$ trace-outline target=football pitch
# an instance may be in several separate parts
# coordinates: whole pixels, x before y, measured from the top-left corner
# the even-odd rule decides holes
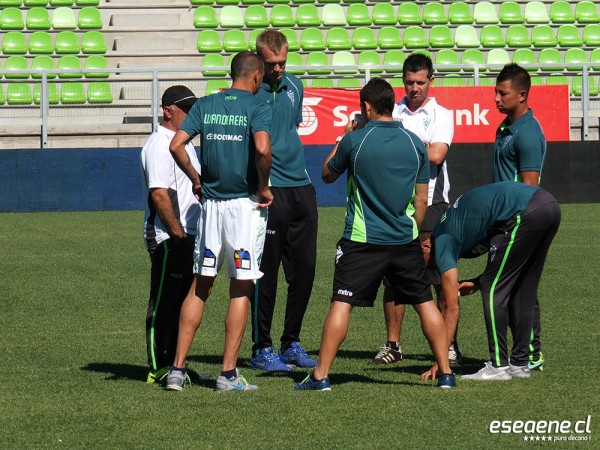
[[[305,370],[275,375],[249,370],[250,321],[242,347],[239,368],[250,383],[259,385],[259,391],[215,394],[213,387],[220,370],[228,279],[218,277],[187,364],[193,371],[211,374],[212,380],[199,382],[179,393],[146,384],[145,321],[149,283],[149,260],[141,238],[143,212],[30,213],[0,214],[0,239],[3,256],[0,260],[0,310],[2,373],[0,380],[0,446],[7,449],[62,448],[176,448],[318,449],[395,448],[600,448],[600,371],[597,357],[600,324],[599,275],[600,204],[562,205],[562,224],[550,250],[539,291],[542,314],[542,341],[546,370],[534,373],[530,379],[517,379],[507,382],[471,382],[458,380],[455,390],[441,390],[418,377],[433,363],[415,311],[409,309],[404,324],[402,344],[405,360],[391,367],[377,368],[367,365],[385,339],[382,305],[353,310],[349,332],[331,372],[332,392],[295,392],[292,387],[307,375]],[[317,273],[301,340],[311,355],[316,355],[331,293],[335,244],[341,235],[344,212],[342,208],[320,208]],[[458,341],[465,361],[458,374],[479,370],[486,358],[487,349],[480,294],[462,299]],[[282,272],[273,329],[276,344],[283,326],[284,281]],[[477,275],[486,258],[460,262],[461,279]]]

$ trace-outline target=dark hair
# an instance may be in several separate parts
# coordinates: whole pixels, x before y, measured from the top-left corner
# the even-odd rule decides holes
[[[530,89],[531,85],[531,79],[529,73],[523,68],[517,64],[512,63],[510,64],[506,64],[499,74],[498,74],[496,82],[497,84],[506,81],[511,81],[511,87],[517,90],[525,90],[527,93]]]
[[[432,61],[430,57],[422,53],[413,53],[404,60],[403,66],[403,78],[405,78],[407,72],[415,73],[423,70],[427,70],[429,79],[433,76],[433,65]]]
[[[371,105],[377,114],[384,116],[391,116],[395,105],[395,94],[393,88],[387,81],[382,78],[373,78],[360,90],[360,101],[361,105],[367,102]]]
[[[284,48],[288,49],[288,42],[286,36],[281,32],[273,29],[269,29],[262,32],[257,36],[256,41],[256,49],[258,54],[262,56],[262,49],[266,47],[266,48],[270,49],[273,53],[278,54]]]
[[[247,79],[252,73],[258,69],[264,70],[264,64],[261,58],[253,52],[249,51],[244,51],[237,54],[233,59],[231,63],[231,77],[233,81],[240,79]]]

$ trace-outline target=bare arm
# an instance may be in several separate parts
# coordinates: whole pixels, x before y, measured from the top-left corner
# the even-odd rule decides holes
[[[529,171],[527,172],[522,172],[518,175],[520,175],[522,179],[522,183],[534,186],[538,186],[539,184],[539,178],[540,172],[534,171]]]
[[[446,143],[438,142],[431,143],[427,143],[425,144],[427,151],[430,164],[439,165],[443,163],[446,158],[449,148],[449,147]]]
[[[259,131],[254,134],[255,149],[256,147],[255,159],[258,175],[258,187],[257,196],[259,200],[259,208],[265,208],[271,205],[273,200],[273,196],[269,187],[269,180],[272,157],[271,152],[270,135],[265,131]]]
[[[428,184],[415,184],[415,197],[413,202],[415,210],[414,217],[418,228],[420,229],[425,216],[426,211],[427,207],[428,191]]]
[[[168,232],[171,237],[181,239],[185,238],[186,234],[180,222],[174,214],[174,209],[166,188],[155,188],[150,190],[150,196],[153,203],[160,218],[167,228]]]
[[[179,167],[188,177],[192,181],[194,193],[201,186],[201,179],[199,174],[192,164],[188,154],[185,149],[185,145],[192,139],[185,131],[179,129],[171,141],[169,149],[175,161]]]
[[[339,144],[339,140],[323,163],[322,171],[321,179],[327,184],[335,182],[342,174],[330,170],[328,166],[328,162],[334,157],[337,151]],[[349,132],[354,130],[359,124],[354,120],[350,120],[346,126],[344,132],[344,136]]]

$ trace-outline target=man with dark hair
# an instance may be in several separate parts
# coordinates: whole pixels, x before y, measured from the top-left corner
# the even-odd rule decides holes
[[[196,240],[194,272],[198,274],[182,306],[176,355],[167,379],[167,390],[182,390],[186,382],[185,361],[203,314],[205,302],[209,297],[216,275],[226,260],[230,282],[230,302],[225,321],[225,339],[222,371],[216,382],[218,392],[253,390],[256,386],[248,384],[237,370],[237,360],[248,316],[249,299],[254,284],[262,275],[258,267],[263,248],[267,208],[273,200],[268,184],[271,161],[269,129],[271,121],[271,110],[254,96],[260,87],[264,73],[263,61],[253,52],[241,52],[233,58],[231,69],[233,83],[230,89],[205,97],[196,102],[171,142],[170,150],[179,166],[192,181],[193,191],[203,201]],[[196,135],[200,135],[202,177],[193,166],[183,147]]]
[[[324,162],[322,176],[324,183],[332,183],[348,170],[346,219],[343,236],[338,243],[331,306],[324,324],[319,356],[314,371],[295,387],[296,390],[331,390],[328,375],[338,350],[348,332],[350,315],[353,307],[372,307],[384,275],[397,294],[396,302],[412,305],[420,316],[422,327],[442,374],[438,380],[438,386],[445,388],[455,387],[454,377],[449,366],[444,321],[432,299],[430,286],[427,282],[426,267],[418,237],[418,228],[421,224],[427,207],[427,187],[429,180],[429,164],[425,148],[417,136],[405,130],[401,123],[393,120],[394,92],[390,84],[380,78],[372,78],[362,89],[360,95],[361,112],[368,121],[366,127],[353,131],[357,122],[350,122],[344,136]]]
[[[269,371],[291,371],[293,367],[314,367],[316,361],[310,358],[300,343],[300,334],[304,317],[312,291],[316,262],[317,216],[316,194],[306,170],[304,151],[297,129],[302,121],[303,88],[300,80],[285,71],[288,48],[287,40],[284,34],[272,29],[259,34],[256,41],[257,52],[265,63],[265,76],[257,97],[271,106],[273,114],[271,130],[272,166],[269,183],[276,199],[270,209],[261,268],[264,275],[257,284],[252,305],[252,346],[251,368]],[[284,325],[279,353],[275,352],[271,335],[271,329],[277,293],[279,266],[283,265],[286,281],[288,286]]]
[[[492,182],[507,181],[516,181],[535,186],[539,185],[547,147],[546,141],[540,124],[533,115],[533,110],[528,107],[528,99],[531,82],[529,73],[517,64],[507,64],[498,75],[495,90],[495,101],[497,109],[507,116],[497,129],[494,157]],[[532,293],[535,297],[535,317],[531,340],[531,348],[529,368],[533,370],[543,370],[544,359],[541,350],[540,334],[541,330],[540,308],[537,299],[537,293]]]

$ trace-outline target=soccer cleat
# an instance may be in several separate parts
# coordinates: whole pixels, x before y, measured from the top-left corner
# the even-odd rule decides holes
[[[180,391],[184,388],[186,384],[191,385],[191,382],[186,370],[185,369],[181,370],[179,369],[171,368],[167,376],[167,380],[166,389],[173,391]]]
[[[527,365],[521,366],[519,366],[509,365],[509,370],[512,377],[513,378],[529,378],[531,377],[531,373]]]
[[[398,351],[388,346],[387,342],[385,345],[381,347],[375,358],[369,361],[369,364],[374,365],[386,365],[391,364],[402,361],[403,357],[402,358],[401,346]]]
[[[293,371],[294,369],[288,365],[284,364],[278,355],[274,353],[272,347],[268,347],[259,350],[259,354],[252,356],[250,363],[250,367],[253,369],[263,370],[269,372],[284,372]]]
[[[327,391],[331,391],[330,383],[328,377],[315,381],[311,380],[311,373],[305,379],[294,387],[295,390],[306,390]]]
[[[456,385],[455,375],[453,374],[442,374],[438,379],[438,387],[445,389],[454,388]]]
[[[513,379],[508,366],[498,367],[494,367],[490,360],[484,364],[484,367],[474,374],[466,375],[460,377],[465,380],[490,381],[510,380]]]
[[[531,370],[536,370],[543,371],[544,369],[543,365],[544,363],[544,358],[541,352],[540,352],[538,360],[534,361],[529,361],[528,365],[528,369]]]
[[[284,352],[280,349],[278,353],[279,359],[285,364],[289,365],[293,365],[297,367],[308,368],[313,368],[317,365],[317,361],[309,357],[304,348],[300,344],[299,342],[292,342],[291,346]]]
[[[462,363],[462,356],[460,352],[457,344],[456,341],[453,341],[449,348],[448,355],[449,363],[450,367],[454,368],[455,367],[459,367]]]
[[[244,377],[240,375],[238,370],[236,368],[236,376],[229,379],[223,376],[219,376],[216,381],[216,385],[215,392],[241,391],[256,390],[259,388],[255,385],[252,385],[248,383]]]
[[[155,371],[150,371],[148,374],[146,382],[148,384],[152,384],[156,382],[161,382],[166,377],[169,372],[170,368],[166,367]]]

